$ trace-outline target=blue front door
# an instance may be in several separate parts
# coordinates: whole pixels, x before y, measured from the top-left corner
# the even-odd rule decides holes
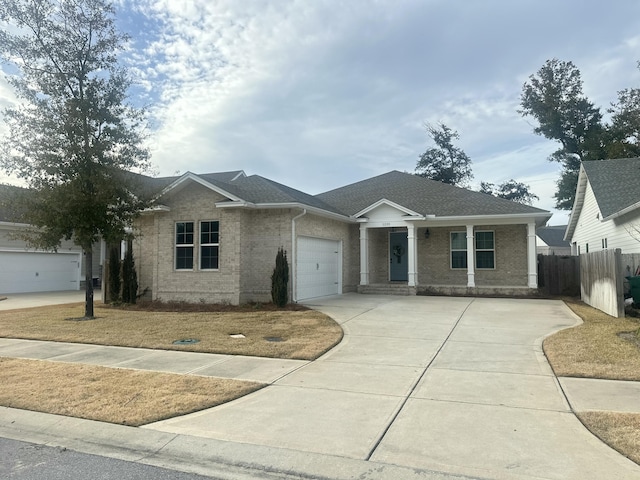
[[[391,232],[389,244],[390,246],[389,252],[390,262],[390,281],[408,281],[408,257],[407,253],[408,247],[407,231],[401,232]]]

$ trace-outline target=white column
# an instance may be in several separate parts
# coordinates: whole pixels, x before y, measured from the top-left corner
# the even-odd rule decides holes
[[[527,248],[528,270],[528,288],[538,288],[537,269],[536,240],[536,232],[535,223],[534,222],[527,224]]]
[[[417,245],[415,233],[417,228],[412,224],[407,225],[408,233],[407,237],[408,239],[408,286],[417,286]]]
[[[468,279],[467,282],[467,287],[475,287],[475,253],[474,230],[474,225],[467,225],[466,228],[467,250],[467,265],[468,263],[467,274]]]
[[[369,283],[368,251],[368,230],[366,224],[361,224],[360,227],[360,285],[368,285]]]

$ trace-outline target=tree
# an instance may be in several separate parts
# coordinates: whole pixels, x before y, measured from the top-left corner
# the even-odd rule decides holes
[[[562,163],[563,169],[555,196],[557,209],[571,209],[577,185],[577,177],[581,161],[605,158],[605,132],[600,111],[583,93],[581,75],[573,63],[553,59],[547,61],[535,75],[531,75],[523,87],[519,113],[524,116],[531,116],[537,120],[538,126],[534,128],[534,133],[559,142],[561,147],[550,156],[549,160]]]
[[[288,302],[288,292],[289,270],[286,252],[280,247],[276,256],[276,263],[271,278],[272,285],[271,290],[272,299],[273,303],[279,307],[284,307]]]
[[[487,182],[481,182],[480,192],[492,195],[496,197],[502,198],[516,202],[531,205],[534,199],[538,201],[539,197],[533,193],[529,191],[529,186],[513,179],[511,179],[497,186],[495,184]]]
[[[612,114],[607,145],[607,158],[630,158],[640,156],[640,89],[634,88],[622,90],[618,92],[618,101],[609,108],[608,112]]]
[[[451,129],[442,122],[435,126],[428,124],[425,125],[426,130],[431,139],[435,142],[436,146],[428,149],[420,156],[415,169],[416,175],[458,186],[465,186],[473,176],[471,169],[471,160],[463,150],[453,145],[453,141],[459,139],[459,134],[455,131]]]
[[[123,237],[125,228],[147,203],[145,199],[134,195],[133,176],[126,173],[132,170],[144,170],[148,164],[148,151],[142,146],[145,112],[127,103],[127,92],[131,82],[126,70],[118,66],[117,57],[128,38],[115,29],[113,6],[106,0],[4,0],[0,5],[0,21],[12,27],[0,30],[0,52],[20,73],[7,77],[21,103],[4,111],[9,131],[0,154],[0,167],[27,181],[31,194],[24,196],[25,206],[23,220],[35,227],[24,235],[30,245],[55,250],[63,239],[71,239],[83,249],[85,257],[85,317],[93,318],[92,251],[94,243],[101,237],[109,242]]]
[[[125,257],[122,263],[122,302],[130,304],[135,304],[137,299],[138,284],[132,247],[132,242],[129,240],[127,250],[125,254]]]

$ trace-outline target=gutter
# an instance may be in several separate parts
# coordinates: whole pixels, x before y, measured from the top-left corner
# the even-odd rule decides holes
[[[292,244],[291,248],[292,254],[291,253],[292,268],[292,301],[297,303],[297,280],[296,257],[296,221],[307,214],[307,209],[303,208],[300,214],[292,218],[291,222],[292,224]]]

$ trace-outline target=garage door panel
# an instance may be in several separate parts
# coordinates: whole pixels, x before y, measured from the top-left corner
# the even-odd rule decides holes
[[[78,254],[47,253],[37,252],[0,252],[0,294],[51,291],[77,290],[79,286],[79,277],[80,259]]]
[[[299,237],[297,241],[297,266],[296,270],[297,278],[297,299],[301,300],[331,295],[340,293],[340,285],[339,280],[341,275],[340,266],[340,241],[309,237]]]

